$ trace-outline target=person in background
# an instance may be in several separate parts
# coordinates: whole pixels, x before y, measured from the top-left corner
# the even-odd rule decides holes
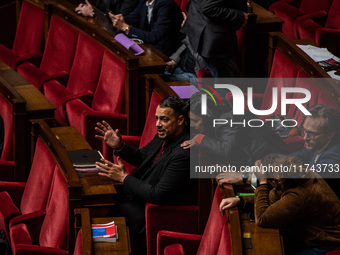
[[[182,32],[188,36],[190,44],[193,50],[202,56],[214,78],[233,77],[239,76],[239,70],[237,56],[237,41],[236,32],[247,20],[247,1],[242,0],[234,1],[208,0],[191,0],[188,13],[188,17],[183,27]]]
[[[130,37],[140,38],[145,43],[153,44],[158,50],[162,51],[165,55],[170,56],[179,46],[184,36],[180,33],[180,29],[183,18],[180,8],[174,1],[164,0],[141,0],[135,10],[128,15],[116,14],[109,13],[109,17],[111,18],[113,26],[123,32]]]
[[[256,173],[259,184],[255,191],[255,196],[233,197],[226,198],[221,201],[220,208],[221,213],[230,208],[237,206],[242,210],[250,209],[253,206],[255,213],[255,222],[258,226],[272,228],[279,228],[284,235],[285,253],[295,255],[323,255],[332,250],[340,249],[340,202],[338,198],[323,178],[315,172],[307,170],[304,166],[303,162],[297,158],[280,154],[270,154],[255,163],[257,169]],[[271,166],[281,170],[284,166],[289,171],[275,171],[270,174],[264,170],[264,166],[268,168]]]
[[[202,92],[197,92],[192,96],[187,104],[187,109],[190,120],[191,134],[193,137],[189,140],[187,140],[180,145],[185,149],[198,147],[205,155],[213,161],[228,163],[242,163],[243,166],[253,166],[256,160],[260,159],[271,152],[285,152],[285,144],[279,136],[269,127],[265,125],[264,126],[255,128],[238,124],[231,126],[231,120],[235,123],[241,123],[245,119],[258,119],[256,116],[248,111],[245,111],[245,115],[233,115],[233,111],[231,103],[226,100],[222,100],[223,106],[216,105],[211,98],[207,95],[207,114],[202,116],[201,111],[202,106],[201,99]],[[222,125],[217,125],[213,127],[213,119],[227,119],[229,123]]]
[[[117,14],[120,13],[123,15],[127,15],[133,11],[137,6],[139,2],[139,0],[97,0],[95,7],[105,13],[109,10],[113,13]],[[80,15],[82,15],[85,17],[95,17],[94,9],[92,5],[89,1],[90,0],[85,0],[85,3],[81,3],[75,8],[75,12]]]
[[[339,184],[340,170],[340,113],[331,106],[319,104],[311,107],[307,110],[313,115],[305,117],[302,124],[302,134],[305,141],[305,146],[306,147],[290,155],[300,158],[304,164],[308,164],[308,168],[317,171],[326,181],[338,196],[340,196],[340,188]]]

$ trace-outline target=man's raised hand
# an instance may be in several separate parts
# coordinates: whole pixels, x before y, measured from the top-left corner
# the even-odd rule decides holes
[[[95,130],[100,134],[95,135],[96,138],[105,142],[106,144],[114,149],[119,147],[122,143],[122,139],[121,134],[120,134],[118,129],[114,130],[112,128],[107,122],[103,120],[102,123],[98,122],[97,123],[97,127],[95,127]]]

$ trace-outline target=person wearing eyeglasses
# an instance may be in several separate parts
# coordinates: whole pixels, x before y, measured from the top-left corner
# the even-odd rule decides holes
[[[338,183],[340,176],[340,113],[330,106],[318,104],[311,107],[308,111],[313,115],[304,117],[302,125],[302,134],[305,141],[305,146],[306,147],[290,155],[297,157],[302,160],[306,167],[320,174],[327,182],[338,196],[340,196],[340,186]]]

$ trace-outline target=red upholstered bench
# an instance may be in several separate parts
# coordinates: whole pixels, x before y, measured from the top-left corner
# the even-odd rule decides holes
[[[339,57],[340,55],[340,51],[339,47],[340,43],[340,18],[339,14],[340,8],[340,1],[336,0],[333,0],[332,4],[328,13],[324,11],[308,15],[301,21],[297,24],[297,28],[298,38],[305,39],[311,39],[315,42],[322,47],[326,47],[332,53]]]
[[[29,1],[23,1],[22,3],[20,16],[15,37],[14,42],[12,49],[9,49],[2,45],[0,45],[0,60],[2,61],[14,69],[20,64],[28,61],[33,63],[37,65],[40,63],[42,55],[44,48],[44,10],[36,5]]]
[[[45,83],[43,87],[44,95],[56,106],[55,119],[62,125],[68,125],[65,107],[66,106],[66,102],[72,99],[86,96],[86,99],[91,102],[93,94],[96,89],[101,69],[104,50],[104,47],[90,37],[82,33],[79,33],[75,56],[66,87],[56,80],[52,80]]]
[[[47,203],[46,209],[34,212],[19,219],[12,220],[10,226],[10,234],[12,250],[14,255],[43,254],[68,254],[67,249],[68,204],[68,188],[64,177],[60,169],[56,165]]]
[[[19,219],[38,210],[41,210],[46,208],[48,198],[54,170],[56,164],[53,157],[44,143],[40,138],[37,142],[35,156],[32,165],[29,177],[26,183],[22,182],[0,182],[0,201],[1,199],[0,208],[0,229],[4,229],[6,232],[8,238],[9,236],[9,230],[10,222],[14,222]]]
[[[298,39],[297,36],[297,25],[301,20],[305,19],[306,15],[317,12],[322,11],[328,12],[332,3],[332,0],[326,0],[322,1],[314,0],[281,0],[270,5],[269,10],[284,21],[284,23],[282,27],[282,31],[289,39],[294,40]]]
[[[99,76],[98,83],[94,91],[92,102],[85,102],[79,99],[70,100],[66,102],[66,108],[67,118],[70,125],[75,126],[90,144],[92,148],[102,150],[102,145],[101,141],[95,138],[96,130],[95,132],[96,123],[102,121],[104,119],[114,127],[119,129],[122,134],[126,134],[127,130],[127,116],[125,113],[125,90],[126,86],[125,73],[125,63],[116,56],[106,49],[101,65],[101,71]]]
[[[165,254],[169,255],[190,254],[223,254],[227,255],[231,254],[231,241],[228,223],[228,218],[226,215],[222,216],[219,210],[219,205],[222,199],[222,196],[219,187],[217,187],[211,207],[209,218],[204,231],[203,235],[199,235],[166,231],[159,231],[157,238],[157,254],[160,255]]]
[[[24,63],[17,68],[17,72],[38,88],[40,90],[42,90],[43,83],[50,80],[56,79],[66,86],[69,73],[71,69],[75,53],[79,32],[78,30],[56,16],[52,16],[51,18],[48,36],[42,60],[40,66],[38,67],[28,62]]]

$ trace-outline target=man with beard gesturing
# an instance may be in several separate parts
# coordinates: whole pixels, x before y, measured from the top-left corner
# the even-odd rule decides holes
[[[184,103],[179,97],[167,97],[161,101],[157,107],[155,116],[156,120],[157,133],[150,143],[140,149],[135,148],[124,143],[118,130],[113,130],[107,122],[97,123],[96,131],[100,134],[95,137],[104,141],[115,150],[114,153],[118,158],[116,164],[104,159],[97,163],[97,167],[101,172],[98,174],[116,181],[123,183],[123,193],[118,205],[120,212],[126,219],[129,228],[132,246],[134,254],[143,254],[145,250],[145,203],[164,204],[177,204],[186,202],[192,188],[192,183],[189,170],[190,164],[190,152],[184,149],[179,145],[184,141],[189,139],[189,134],[185,120]],[[120,160],[120,156],[129,163],[137,167],[137,171],[130,175],[127,174],[124,166]]]

